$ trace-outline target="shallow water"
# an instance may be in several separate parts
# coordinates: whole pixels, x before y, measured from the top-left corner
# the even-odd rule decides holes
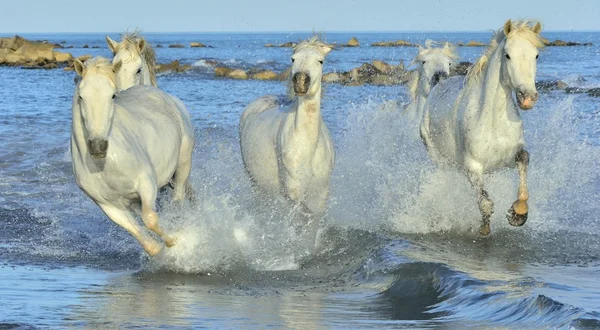
[[[487,177],[485,182],[496,205],[490,238],[480,238],[476,230],[479,220],[475,196],[462,172],[434,168],[415,133],[415,126],[400,115],[399,105],[408,98],[405,87],[327,85],[323,103],[323,116],[333,134],[337,155],[328,209],[317,239],[317,250],[311,251],[315,232],[297,224],[307,220],[283,200],[254,193],[242,166],[237,137],[237,121],[246,104],[264,94],[284,94],[285,86],[279,82],[221,80],[214,77],[202,59],[211,59],[242,67],[259,66],[279,70],[288,66],[290,49],[264,48],[265,43],[280,43],[306,36],[293,34],[149,34],[152,45],[200,41],[215,47],[204,49],[156,49],[159,63],[177,59],[196,66],[188,73],[159,75],[159,86],[184,100],[192,114],[197,140],[191,180],[200,202],[176,208],[165,195],[159,212],[165,227],[178,236],[178,244],[155,258],[147,258],[135,240],[111,222],[74,184],[68,147],[74,72],[0,68],[0,100],[0,141],[4,142],[0,160],[0,304],[0,328],[59,328],[200,327],[373,328],[465,328],[600,328],[600,205],[600,138],[598,100],[581,93],[570,95],[560,91],[543,92],[534,110],[523,114],[531,161],[529,179],[531,197],[529,220],[522,228],[510,227],[503,216],[516,195],[517,176],[514,170],[503,170]],[[595,43],[589,47],[543,49],[538,68],[538,79],[562,79],[571,86],[600,87],[599,33],[547,33],[546,38]],[[332,51],[325,64],[325,72],[347,70],[374,59],[410,63],[415,48],[363,48]],[[355,33],[362,45],[375,41],[401,39],[421,41],[427,38],[455,41],[487,41],[489,34],[453,33],[423,34]],[[27,35],[31,38],[73,44],[73,54],[111,55],[107,49],[82,49],[83,44],[104,46],[103,35]],[[484,49],[478,47],[458,49],[463,59],[473,61]],[[327,34],[328,41],[346,42],[352,34]]]

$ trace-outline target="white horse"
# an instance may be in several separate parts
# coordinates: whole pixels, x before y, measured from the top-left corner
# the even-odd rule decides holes
[[[243,112],[240,123],[240,142],[243,161],[247,171],[255,183],[268,191],[275,193],[283,193],[288,199],[305,207],[312,214],[321,213],[325,208],[329,192],[329,184],[334,162],[334,151],[330,133],[321,116],[321,83],[324,58],[330,52],[331,47],[319,41],[316,36],[295,46],[292,58],[290,96],[295,98],[291,105],[282,105],[275,96],[262,97],[251,103]]]
[[[417,65],[416,71],[412,76],[408,86],[412,102],[405,107],[405,113],[410,119],[420,121],[423,115],[423,111],[427,97],[432,87],[449,77],[451,66],[456,64],[458,57],[455,47],[451,44],[446,42],[443,47],[434,47],[438,44],[431,40],[427,40],[424,47],[418,45],[418,53],[412,63]]]
[[[136,85],[149,85],[157,87],[155,70],[156,62],[154,50],[138,32],[127,33],[122,35],[122,42],[113,41],[108,35],[106,39],[109,49],[113,52],[114,56],[112,63],[123,62],[117,73],[117,85],[118,91],[125,90]]]
[[[191,168],[191,160],[194,143],[193,129],[187,109],[180,100],[151,86],[135,86],[117,95],[115,71],[119,70],[119,64],[113,65],[106,59],[98,57],[85,62],[75,61],[75,70],[80,77],[73,97],[71,147],[73,169],[77,184],[103,211],[109,218],[132,234],[141,244],[147,253],[153,256],[162,251],[163,245],[150,236],[146,228],[139,225],[129,208],[133,201],[141,201],[141,217],[146,227],[160,236],[169,248],[176,242],[160,228],[155,206],[158,189],[174,179],[174,200],[182,200],[186,195],[185,187]]]
[[[484,188],[483,174],[505,166],[517,166],[520,178],[517,200],[508,211],[507,217],[510,224],[514,226],[521,226],[526,222],[528,213],[528,195],[526,177],[529,155],[525,148],[523,133],[523,124],[518,109],[527,110],[534,106],[538,98],[535,82],[538,48],[544,47],[540,36],[541,26],[538,22],[533,28],[528,21],[514,22],[508,20],[502,28],[495,33],[486,52],[470,69],[466,79],[454,77],[439,84],[429,93],[421,126],[421,136],[432,158],[437,161],[447,160],[466,170],[471,184],[478,190],[478,204],[482,217],[481,235],[490,234],[490,218],[493,212],[493,203]],[[511,96],[514,91],[516,101]]]

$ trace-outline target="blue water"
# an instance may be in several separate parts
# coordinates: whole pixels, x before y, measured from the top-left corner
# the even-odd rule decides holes
[[[197,142],[191,181],[199,197],[199,205],[180,208],[165,203],[160,210],[161,222],[180,237],[177,245],[159,257],[148,259],[135,240],[106,218],[74,183],[71,168],[69,141],[74,73],[61,70],[25,70],[0,66],[0,142],[0,286],[0,328],[16,326],[50,328],[206,327],[361,328],[379,327],[394,328],[464,327],[501,328],[600,328],[600,137],[598,99],[584,94],[568,94],[563,91],[542,92],[535,109],[522,115],[531,159],[529,178],[531,199],[529,221],[521,228],[510,227],[503,216],[516,195],[517,177],[513,170],[500,171],[486,178],[488,190],[497,208],[492,220],[492,236],[483,239],[475,232],[479,219],[475,196],[461,172],[434,167],[410,124],[400,114],[397,106],[408,99],[405,86],[326,86],[322,106],[324,119],[332,132],[337,155],[324,229],[317,252],[307,255],[302,246],[303,236],[294,229],[295,212],[284,201],[256,196],[243,169],[239,152],[237,124],[245,105],[263,94],[285,94],[285,83],[274,81],[241,81],[216,78],[204,60],[213,60],[240,68],[261,67],[281,71],[290,65],[290,48],[265,48],[264,44],[296,41],[309,35],[304,33],[238,34],[189,34],[144,34],[155,48],[159,64],[175,60],[195,66],[189,72],[160,74],[158,86],[182,99],[191,111]],[[488,41],[491,33],[327,33],[327,42],[345,43],[355,35],[362,46],[332,51],[325,61],[324,72],[345,71],[376,59],[408,66],[417,49],[368,47],[371,42],[400,39],[419,42],[429,39],[455,42]],[[560,79],[573,87],[600,87],[600,33],[552,33],[544,33],[545,38],[594,43],[589,47],[550,47],[542,50],[538,64],[538,80]],[[56,35],[23,35],[30,38],[75,46],[67,52],[111,57],[102,34],[64,34]],[[461,47],[461,60],[474,61],[483,52],[483,47]],[[166,48],[175,42],[187,45],[192,41],[200,41],[214,48]],[[235,235],[245,231],[245,240]]]

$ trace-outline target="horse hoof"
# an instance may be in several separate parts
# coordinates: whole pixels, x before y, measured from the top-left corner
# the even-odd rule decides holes
[[[491,233],[490,224],[488,223],[481,226],[479,231],[481,236],[487,236]]]
[[[527,220],[528,218],[528,211],[523,214],[519,214],[515,212],[513,207],[511,207],[508,211],[506,216],[508,221],[510,225],[515,226],[523,226]]]
[[[152,257],[156,256],[157,255],[161,252],[163,248],[162,244],[152,244],[152,246],[145,246],[144,248],[147,253]]]
[[[174,237],[167,235],[163,235],[165,236],[162,236],[163,241],[164,241],[166,246],[170,248],[174,246],[176,243],[176,239]]]

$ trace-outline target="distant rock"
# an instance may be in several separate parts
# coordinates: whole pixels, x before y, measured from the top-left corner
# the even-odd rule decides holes
[[[227,75],[230,78],[240,80],[244,80],[248,79],[248,75],[244,70],[238,69],[236,69],[232,71]]]
[[[372,63],[375,68],[381,73],[383,74],[387,74],[391,72],[392,67],[388,64],[382,61],[377,60],[373,60]]]
[[[345,46],[348,47],[359,47],[360,45],[359,41],[354,37],[352,37]]]
[[[227,77],[234,69],[228,67],[218,66],[216,67],[215,68],[215,75],[218,77]]]
[[[56,62],[69,62],[73,60],[73,56],[69,53],[55,52],[53,52],[54,57]]]
[[[462,42],[457,43],[458,46],[471,47],[477,47],[486,46],[486,44],[484,43],[473,40],[470,41],[466,43],[462,43]]]
[[[185,46],[181,44],[171,44],[167,47],[172,48],[185,48]]]
[[[191,42],[190,45],[191,48],[203,48],[208,47],[204,44],[199,42]]]
[[[265,71],[258,72],[250,75],[250,79],[259,80],[276,80],[278,76],[277,73],[274,72],[270,70],[263,70]]]
[[[322,78],[322,81],[326,83],[341,83],[344,78],[342,74],[336,72],[332,72],[330,73],[324,74]]]
[[[416,45],[404,40],[397,40],[395,41],[389,41],[375,42],[371,44],[371,46],[376,47],[403,47],[408,46],[408,47],[412,46],[416,46]]]
[[[557,46],[561,47],[562,46],[592,46],[592,43],[582,43],[567,41],[559,40],[555,40],[551,42],[547,39],[543,39],[544,45],[547,46]]]
[[[155,48],[163,48],[165,47],[161,44],[157,44]]]
[[[172,72],[179,73],[184,72],[191,69],[193,67],[189,64],[183,65],[182,66],[178,60],[175,60],[171,62],[166,64],[160,64],[155,67],[155,72],[159,73],[168,72]]]
[[[290,65],[287,69],[278,74],[278,76],[277,80],[281,81],[285,81],[289,79],[291,75],[291,71],[292,67]]]
[[[270,48],[274,47],[287,48],[291,48],[295,47],[297,43],[295,42],[288,42],[281,44],[277,45],[269,43],[265,45],[265,47]]]
[[[553,90],[566,90],[569,86],[564,82],[560,80],[543,80],[541,81],[537,81],[536,84],[536,89],[539,91],[545,92]]]
[[[294,42],[287,42],[278,46],[280,47],[291,48],[296,46],[296,43]]]
[[[594,97],[600,97],[600,88],[592,88],[587,91],[587,93],[588,95]]]
[[[17,66],[34,69],[36,68],[49,69],[57,68],[64,65],[72,58],[70,54],[54,52],[55,45],[47,42],[31,41],[16,35],[11,38],[0,38],[0,65],[11,66]]]
[[[85,49],[89,48],[89,45],[88,44],[84,44],[82,48],[87,48]]]

